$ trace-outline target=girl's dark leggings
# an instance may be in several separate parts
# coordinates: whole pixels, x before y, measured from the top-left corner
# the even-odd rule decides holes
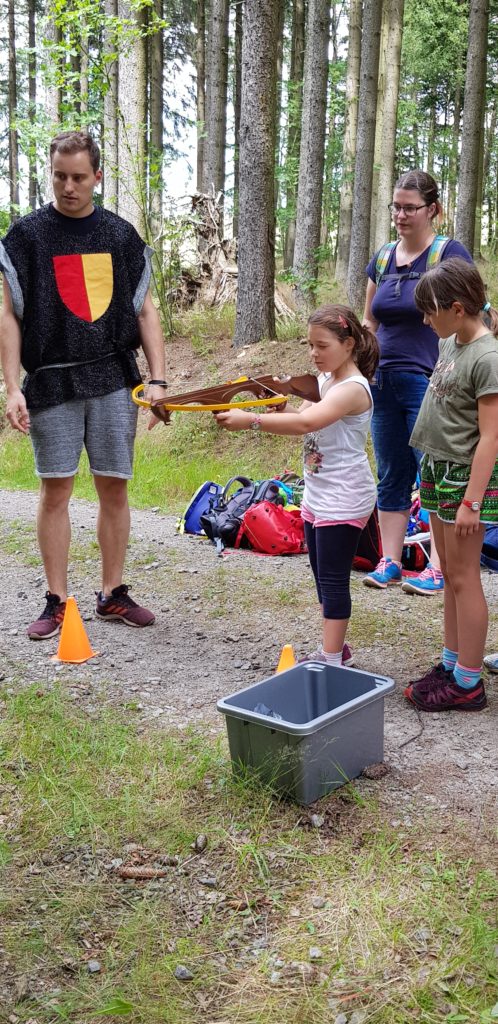
[[[322,526],[316,527],[305,521],[304,525],[310,563],[315,579],[318,596],[324,618],[341,620],[350,618],[351,612],[350,579],[352,564],[357,548],[361,531],[358,527],[345,524],[330,526]]]

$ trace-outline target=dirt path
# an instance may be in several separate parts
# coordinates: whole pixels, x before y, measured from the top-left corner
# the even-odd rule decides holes
[[[101,655],[82,666],[56,665],[48,659],[58,645],[53,641],[35,644],[27,639],[24,628],[42,609],[45,583],[37,556],[34,532],[35,494],[0,491],[0,543],[3,553],[3,602],[0,614],[1,685],[10,692],[35,681],[48,687],[58,678],[71,697],[92,712],[106,704],[127,711],[143,730],[157,722],[181,728],[195,722],[217,732],[225,726],[216,709],[216,699],[273,673],[283,644],[291,641],[298,656],[315,647],[319,630],[315,599],[306,557],[265,558],[246,553],[231,553],[221,561],[207,542],[175,535],[175,518],[150,511],[134,511],[127,577],[134,596],[157,612],[157,622],[143,632],[93,618],[93,595],[100,585],[95,535],[96,506],[84,501],[72,502],[73,543],[70,581],[92,644]],[[393,677],[398,682],[394,694],[385,701],[385,757],[392,770],[382,783],[382,792],[402,819],[410,806],[437,807],[476,820],[498,814],[498,675],[488,681],[489,709],[477,715],[418,715],[402,696],[403,683],[426,668],[441,645],[441,599],[412,598],[396,588],[381,594],[363,587],[360,574],[354,574],[352,638],[359,668]],[[498,575],[484,574],[483,579],[491,610],[489,650],[498,648]]]

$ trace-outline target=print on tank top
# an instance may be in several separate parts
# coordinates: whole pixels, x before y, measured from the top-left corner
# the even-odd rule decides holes
[[[320,452],[318,442],[318,432],[312,432],[305,436],[303,447],[303,451],[304,471],[313,474],[318,474],[323,460],[323,454]]]

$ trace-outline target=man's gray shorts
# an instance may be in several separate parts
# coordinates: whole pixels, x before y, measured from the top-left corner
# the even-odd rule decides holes
[[[63,404],[30,413],[30,434],[35,456],[36,474],[43,478],[61,478],[74,476],[77,471],[82,449],[87,448],[91,474],[131,479],[133,467],[133,452],[138,409],[132,399],[130,389],[124,388],[110,394],[89,399],[75,399]]]

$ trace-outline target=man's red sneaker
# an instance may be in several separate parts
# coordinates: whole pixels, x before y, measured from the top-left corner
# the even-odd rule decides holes
[[[27,629],[27,634],[30,639],[35,640],[40,640],[47,639],[57,634],[61,627],[64,617],[66,603],[60,601],[59,595],[47,591],[45,595],[46,601],[46,606],[40,617],[29,625]]]
[[[143,627],[153,624],[156,616],[149,610],[140,606],[129,597],[128,592],[130,588],[126,585],[122,584],[113,589],[110,596],[105,599],[101,592],[97,593],[96,613],[99,618],[113,620],[121,620],[130,626]]]

